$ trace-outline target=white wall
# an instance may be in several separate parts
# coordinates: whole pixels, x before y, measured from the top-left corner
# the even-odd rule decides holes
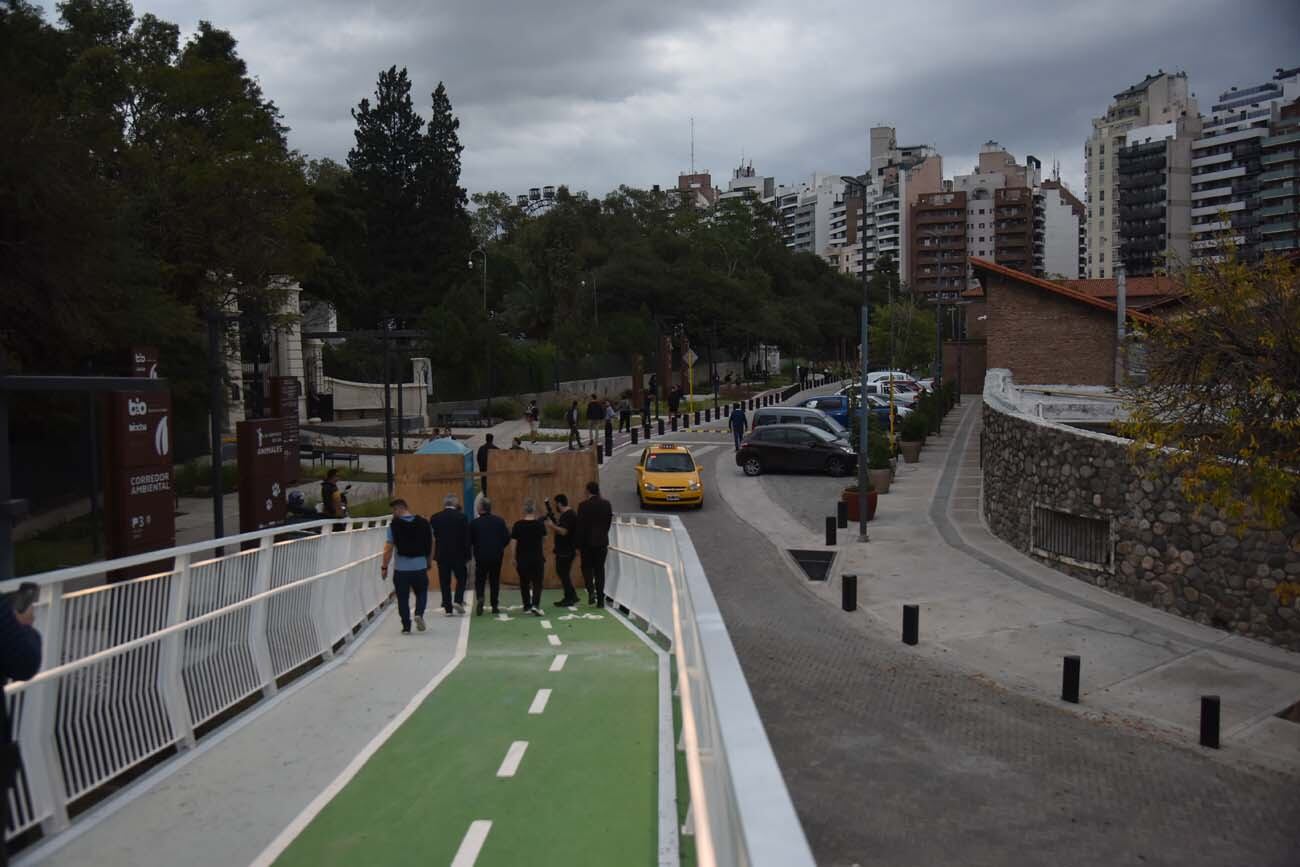
[[[1044,233],[1044,252],[1043,267],[1046,274],[1063,276],[1069,280],[1084,277],[1079,272],[1078,240],[1079,232],[1079,219],[1069,202],[1063,200],[1059,189],[1049,188],[1040,190],[1043,199],[1045,220]]]

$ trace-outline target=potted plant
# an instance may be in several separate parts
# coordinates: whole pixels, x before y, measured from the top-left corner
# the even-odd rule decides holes
[[[891,459],[891,449],[886,439],[886,435],[882,433],[870,440],[868,447],[868,475],[872,487],[880,494],[888,494],[892,478]]]
[[[899,447],[906,462],[915,464],[919,459],[919,454],[928,424],[928,420],[921,411],[916,411],[903,420],[900,430],[900,438]]]
[[[842,501],[846,503],[848,519],[850,523],[858,522],[860,518],[859,503],[859,487],[854,484],[844,488],[841,497]],[[870,521],[874,518],[878,501],[878,494],[874,487],[868,482],[866,507],[867,511],[866,520]]]

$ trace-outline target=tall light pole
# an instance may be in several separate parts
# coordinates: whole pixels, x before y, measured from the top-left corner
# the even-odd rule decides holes
[[[599,325],[598,306],[598,301],[597,286],[593,272],[591,276],[593,303],[593,312],[594,323],[597,329]],[[587,281],[584,279],[580,281],[580,285],[585,289]]]
[[[481,245],[470,253],[470,258],[467,263],[468,267],[472,270],[474,265],[473,260],[474,253],[482,255],[482,303],[484,312],[487,312],[487,253]]]

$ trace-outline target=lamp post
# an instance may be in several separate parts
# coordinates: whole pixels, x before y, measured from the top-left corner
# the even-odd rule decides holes
[[[473,258],[474,254],[480,254],[482,257],[482,301],[483,309],[486,313],[487,307],[487,254],[482,244],[469,254],[471,255],[466,265],[472,270],[474,266]]]

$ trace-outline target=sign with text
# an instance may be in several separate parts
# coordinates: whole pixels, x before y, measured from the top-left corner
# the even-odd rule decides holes
[[[300,471],[300,423],[299,410],[300,384],[296,377],[272,377],[271,382],[271,409],[273,414],[282,420],[285,455],[285,479],[289,482],[298,482]]]
[[[157,379],[159,375],[158,365],[159,361],[159,352],[156,347],[146,346],[138,346],[131,349],[132,362],[131,377]]]
[[[236,426],[240,525],[240,532],[245,533],[284,524],[286,512],[285,442],[282,418],[241,421]]]
[[[175,542],[175,500],[170,419],[170,392],[125,392],[111,392],[108,397],[106,450],[105,499],[108,552],[111,557],[120,557],[173,546]]]

